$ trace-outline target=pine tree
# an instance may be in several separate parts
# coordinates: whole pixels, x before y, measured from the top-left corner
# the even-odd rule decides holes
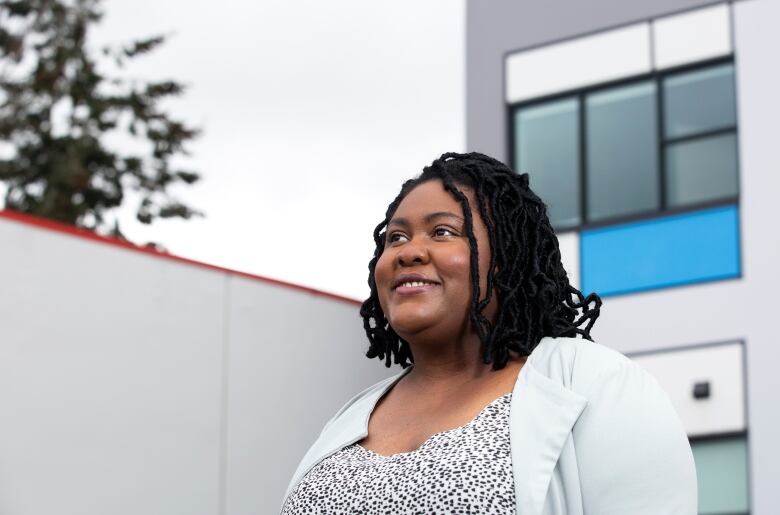
[[[121,205],[130,190],[138,193],[137,219],[147,225],[157,218],[187,218],[203,214],[172,197],[167,188],[174,183],[192,184],[200,178],[198,173],[173,167],[172,157],[188,154],[184,146],[200,132],[171,117],[159,107],[159,100],[183,94],[184,86],[172,80],[139,84],[117,76],[132,58],[151,52],[164,43],[166,37],[158,36],[136,40],[125,46],[91,50],[87,43],[89,28],[101,20],[100,0],[0,0],[0,140],[7,151],[0,158],[0,178],[7,186],[5,201],[7,208],[122,237],[118,223],[106,221],[106,213]],[[125,132],[145,144],[149,151],[142,154],[112,150],[104,144],[105,136],[114,131]],[[113,68],[115,77],[108,76],[104,68]]]

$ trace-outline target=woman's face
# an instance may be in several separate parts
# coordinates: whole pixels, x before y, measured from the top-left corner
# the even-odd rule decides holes
[[[441,180],[431,180],[417,185],[402,201],[387,226],[384,251],[377,262],[374,275],[380,304],[391,326],[399,336],[408,341],[418,338],[439,341],[463,336],[472,330],[468,319],[472,292],[470,274],[470,251],[461,205],[445,190]],[[474,225],[473,230],[478,244],[480,287],[480,296],[484,298],[490,258],[489,240],[487,230],[476,206],[476,199],[470,188],[459,187],[469,201]],[[484,311],[485,317],[493,321],[496,303],[494,298]]]

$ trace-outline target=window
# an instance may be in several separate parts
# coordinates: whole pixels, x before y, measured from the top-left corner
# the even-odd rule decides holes
[[[578,168],[579,156],[579,127],[578,123],[579,101],[575,96],[542,104],[517,111],[515,115],[516,139],[515,144],[519,154],[519,168],[523,170],[545,170],[545,174],[539,174],[534,177],[533,189],[548,205],[550,216],[560,227],[573,227],[581,224],[579,194],[580,189]]]
[[[648,81],[594,92],[586,95],[586,168],[589,172],[587,183],[587,220],[598,221],[615,217],[626,213],[654,211],[659,208],[658,183],[658,152],[655,103],[656,91],[655,83]]]
[[[511,106],[512,158],[515,170],[529,173],[531,186],[549,206],[551,221],[556,229],[563,230],[594,224],[601,225],[668,211],[686,210],[720,203],[735,202],[738,195],[738,158],[734,67],[731,59],[714,61],[671,71],[659,72],[603,86],[589,88],[550,99],[531,101]]]
[[[738,193],[736,125],[736,114],[733,65],[729,64],[671,75],[663,79],[666,175],[668,205],[672,207],[689,205],[726,197],[736,197]]]
[[[721,436],[705,439],[692,439],[691,445],[697,471],[698,487],[698,514],[703,515],[744,514],[749,513],[748,455],[746,434],[729,436]]]

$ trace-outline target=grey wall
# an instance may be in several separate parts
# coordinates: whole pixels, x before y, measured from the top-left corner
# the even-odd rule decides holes
[[[574,0],[519,1],[514,0],[468,0],[466,18],[466,148],[470,151],[480,151],[507,162],[505,108],[503,90],[503,59],[506,52],[535,46],[685,9],[715,3],[709,0],[596,0],[585,2]]]
[[[360,389],[396,372],[364,357],[367,344],[356,304],[219,270],[189,264],[34,226],[0,216],[0,406],[0,512],[4,515],[253,515],[277,512],[288,481],[302,456],[329,417]]]

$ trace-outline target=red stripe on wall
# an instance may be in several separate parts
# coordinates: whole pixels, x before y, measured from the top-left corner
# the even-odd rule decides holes
[[[0,218],[56,232],[122,248],[130,251],[143,253],[155,257],[221,272],[262,282],[309,293],[360,306],[360,301],[339,295],[271,278],[230,269],[186,258],[144,247],[112,237],[102,236],[88,230],[36,216],[5,209],[0,211]]]

